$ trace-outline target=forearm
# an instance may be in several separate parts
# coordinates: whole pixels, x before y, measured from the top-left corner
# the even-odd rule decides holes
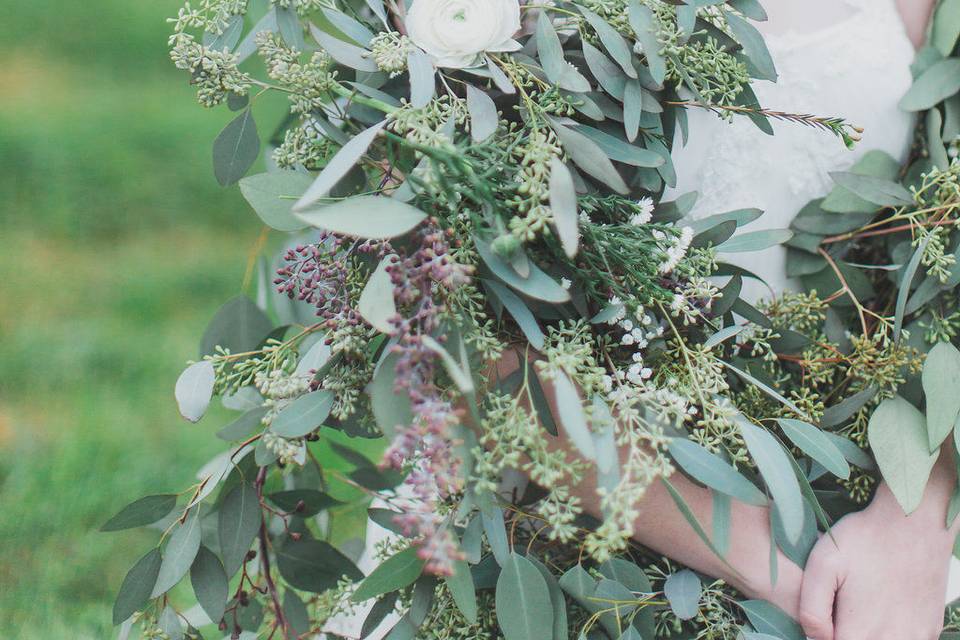
[[[723,561],[700,538],[680,511],[662,482],[655,482],[638,501],[639,516],[634,525],[634,539],[643,545],[707,575],[721,578],[748,596],[769,600],[795,618],[798,612],[802,570],[777,550],[777,583],[771,583],[769,510],[733,500],[731,504],[729,548]],[[713,532],[713,501],[710,490],[697,485],[677,472],[668,480],[682,496],[706,532]],[[589,480],[577,486],[575,493],[589,510],[599,511],[595,482]]]

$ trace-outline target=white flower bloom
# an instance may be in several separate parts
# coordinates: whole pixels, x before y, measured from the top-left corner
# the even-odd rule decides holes
[[[569,290],[572,284],[572,282],[568,279],[564,277],[562,277],[560,283],[562,288],[566,290]]]
[[[654,209],[654,201],[649,197],[644,197],[637,201],[637,205],[639,209],[638,213],[632,216],[629,220],[630,224],[637,226],[645,224],[651,220]]]
[[[512,37],[521,29],[519,0],[414,0],[405,19],[407,34],[416,45],[435,58],[438,67],[467,68],[482,64],[484,52],[516,51],[522,46]]]

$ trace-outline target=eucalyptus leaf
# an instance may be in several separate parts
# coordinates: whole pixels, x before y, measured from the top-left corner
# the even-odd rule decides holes
[[[199,514],[200,507],[194,507],[189,512],[185,520],[174,528],[163,554],[163,558],[151,597],[157,597],[167,592],[179,582],[188,572],[199,550],[201,539],[201,530]]]
[[[185,369],[179,377],[175,386],[175,395],[180,414],[187,420],[191,422],[198,422],[206,412],[212,397],[216,377],[212,362],[204,360],[192,364]]]
[[[552,125],[564,149],[574,163],[589,175],[603,183],[619,193],[624,194],[628,193],[629,189],[607,155],[598,144],[583,134],[558,123],[554,121]]]
[[[926,399],[926,419],[929,448],[930,452],[938,449],[953,429],[960,411],[960,356],[960,351],[949,342],[939,342],[930,350],[924,362],[922,373],[922,383]]]
[[[297,398],[278,413],[270,425],[270,431],[279,436],[286,438],[296,438],[304,436],[312,432],[322,425],[329,415],[333,407],[335,399],[334,392],[327,390],[319,390],[308,393]]]
[[[739,234],[734,236],[717,247],[718,251],[722,253],[749,252],[761,251],[787,242],[793,235],[792,231],[785,229],[771,229]]]
[[[910,88],[900,101],[899,107],[907,111],[922,111],[933,107],[947,98],[957,93],[960,88],[960,58],[946,58],[935,63],[916,79]]]
[[[423,108],[434,98],[436,91],[436,72],[432,58],[422,51],[415,49],[408,54],[407,61],[411,87],[411,105],[415,108]]]
[[[675,462],[687,473],[696,480],[711,488],[748,504],[763,506],[767,504],[767,500],[763,493],[733,467],[718,456],[685,437],[677,437],[670,440],[668,449]]]
[[[631,78],[638,78],[637,73],[633,65],[632,52],[627,43],[617,30],[611,26],[608,22],[595,13],[583,6],[577,6],[578,9],[597,34],[601,42],[612,57],[620,66],[624,73]]]
[[[803,529],[803,499],[799,484],[791,469],[788,457],[780,445],[772,435],[741,416],[737,422],[747,447],[759,470],[773,498],[774,506],[781,518],[788,540],[795,543],[799,538]]]
[[[625,134],[630,142],[634,142],[638,136],[640,127],[643,108],[643,91],[639,81],[635,80],[631,80],[624,85],[624,96],[623,100],[624,110],[624,128]]]
[[[736,14],[731,12],[724,13],[728,25],[733,35],[741,44],[745,53],[755,67],[758,73],[758,78],[774,82],[778,76],[772,57],[760,32],[748,22]]]
[[[247,108],[242,112],[223,129],[214,141],[213,146],[213,162],[215,177],[222,186],[228,186],[236,183],[243,178],[259,157],[260,141],[251,109]]]
[[[454,562],[454,569],[453,574],[445,578],[445,584],[457,607],[468,623],[475,624],[478,616],[478,607],[474,581],[467,561],[459,560]]]
[[[747,600],[738,602],[751,624],[758,632],[771,635],[782,640],[805,640],[806,636],[800,626],[783,611],[769,602],[757,600]]]
[[[698,576],[687,568],[676,573],[671,574],[667,579],[664,586],[664,593],[674,614],[682,620],[690,620],[697,616],[699,609],[699,602],[702,590],[702,585]]]
[[[157,580],[162,561],[161,554],[159,548],[153,548],[136,562],[126,575],[122,583],[113,607],[112,619],[114,625],[119,625],[138,611],[143,609],[149,601]]]
[[[223,617],[229,594],[229,586],[227,577],[220,559],[206,547],[201,545],[190,569],[191,582],[197,601],[213,622],[219,622]]]
[[[836,183],[844,187],[863,199],[881,206],[901,206],[913,204],[913,198],[910,192],[894,181],[876,177],[857,174],[852,172],[831,172],[830,174]]]
[[[313,24],[309,25],[311,34],[320,46],[337,62],[358,71],[375,72],[379,70],[373,57],[364,49],[339,39],[321,30]]]
[[[843,455],[826,434],[813,425],[796,419],[782,418],[777,420],[786,437],[802,451],[815,460],[836,476],[846,480],[850,474],[850,468]]]
[[[119,531],[148,525],[158,521],[171,513],[176,506],[177,494],[161,494],[143,497],[128,505],[101,526],[100,531],[105,532]]]
[[[427,217],[424,212],[410,205],[392,198],[373,196],[354,196],[337,203],[308,209],[295,215],[309,225],[343,235],[365,239],[384,240],[403,235],[414,229]]]
[[[250,483],[244,482],[232,488],[223,500],[219,510],[217,531],[219,536],[220,553],[223,560],[223,566],[228,578],[233,576],[240,568],[258,533],[261,525],[261,509],[257,492]]]
[[[925,418],[920,412],[902,397],[897,396],[883,401],[871,416],[868,427],[868,440],[884,479],[906,514],[910,514],[920,505],[929,476],[940,451],[930,452]]]
[[[284,170],[247,176],[239,181],[241,193],[263,222],[272,228],[287,232],[297,231],[307,226],[292,214],[293,199],[301,197],[311,185],[312,181],[309,175],[295,171]]]
[[[556,304],[566,302],[570,300],[569,292],[533,263],[529,265],[530,273],[528,277],[522,277],[506,262],[493,251],[489,243],[478,237],[474,237],[475,246],[480,257],[494,275],[512,288],[529,297]]]
[[[467,105],[470,120],[471,136],[475,143],[482,143],[495,133],[499,125],[499,117],[496,105],[487,93],[467,83],[466,87]]]
[[[577,252],[580,238],[579,225],[579,216],[576,191],[571,173],[564,163],[558,157],[551,158],[549,185],[550,208],[553,214],[555,228],[566,255],[571,259],[575,257]]]
[[[586,92],[590,90],[589,82],[571,65],[564,58],[563,48],[548,12],[541,12],[537,23],[536,34],[536,41],[538,53],[545,74],[552,83],[566,90],[578,93]]]
[[[547,584],[540,572],[530,561],[513,552],[502,568],[497,583],[495,597],[497,621],[506,640],[553,640],[553,610]]]
[[[387,559],[377,566],[359,585],[351,596],[351,601],[360,602],[394,591],[405,588],[414,582],[421,575],[426,561],[419,557],[417,547],[410,546]]]
[[[439,356],[447,373],[457,386],[462,393],[469,394],[473,392],[475,388],[470,372],[465,367],[465,363],[458,363],[456,360],[442,344],[430,336],[421,336],[422,344]]]
[[[244,353],[255,350],[271,331],[274,325],[263,311],[245,295],[239,295],[226,302],[217,312],[205,331],[201,343],[200,356],[213,355],[217,346],[227,349],[233,354]]]
[[[382,333],[389,334],[393,332],[395,328],[390,322],[397,314],[394,296],[394,286],[387,268],[397,260],[397,255],[389,254],[382,258],[376,269],[372,272],[362,292],[357,305],[357,309],[360,314],[369,324]]]
[[[628,17],[630,25],[635,34],[647,61],[652,78],[659,85],[663,85],[666,75],[666,61],[661,54],[662,46],[657,38],[661,28],[651,9],[644,5],[638,0],[630,0],[628,8]]]
[[[295,204],[292,210],[296,213],[302,213],[320,200],[327,197],[332,189],[338,184],[357,163],[367,151],[373,142],[386,125],[386,120],[375,124],[352,138],[330,159],[323,170]],[[302,223],[305,220],[301,217],[295,219]]]
[[[392,438],[398,426],[407,426],[412,424],[414,418],[409,396],[405,393],[395,393],[396,366],[399,354],[391,353],[379,364],[367,389],[371,402],[371,408],[378,426],[388,439]]]
[[[489,288],[495,297],[500,301],[517,323],[532,347],[540,352],[544,349],[545,337],[536,319],[533,314],[522,300],[506,287],[496,282],[490,281],[484,281],[485,286]]]
[[[938,4],[933,17],[929,41],[940,53],[945,58],[950,56],[956,45],[960,31],[960,0],[941,0]]]
[[[362,580],[364,576],[349,558],[345,556],[330,544],[322,541],[305,539],[298,541],[289,541],[276,548],[277,564],[280,574],[288,584],[294,588],[315,593],[322,593],[336,586],[344,576],[354,581]]]
[[[585,458],[592,460],[596,459],[596,452],[581,398],[577,388],[564,372],[558,370],[553,373],[553,384],[556,404],[560,419],[560,423],[572,443]]]

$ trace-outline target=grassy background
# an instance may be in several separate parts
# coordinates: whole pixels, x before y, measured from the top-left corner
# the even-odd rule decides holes
[[[196,104],[183,74],[174,70],[166,58],[164,18],[176,12],[177,0],[92,0],[85,2],[0,0],[0,312],[0,630],[4,638],[109,638],[112,600],[126,570],[156,537],[150,532],[96,533],[96,528],[114,511],[143,493],[182,490],[200,465],[216,452],[217,415],[191,426],[178,419],[172,397],[173,382],[187,359],[195,356],[198,337],[218,304],[241,289],[246,256],[259,233],[257,223],[235,189],[220,189],[211,175],[209,144],[230,116],[225,110],[206,111]]]

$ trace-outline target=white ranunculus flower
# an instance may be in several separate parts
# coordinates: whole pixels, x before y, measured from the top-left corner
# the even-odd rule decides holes
[[[522,46],[512,37],[521,29],[519,0],[414,0],[405,20],[407,34],[414,43],[436,59],[437,67],[468,68],[482,63],[484,52],[516,51]]]

